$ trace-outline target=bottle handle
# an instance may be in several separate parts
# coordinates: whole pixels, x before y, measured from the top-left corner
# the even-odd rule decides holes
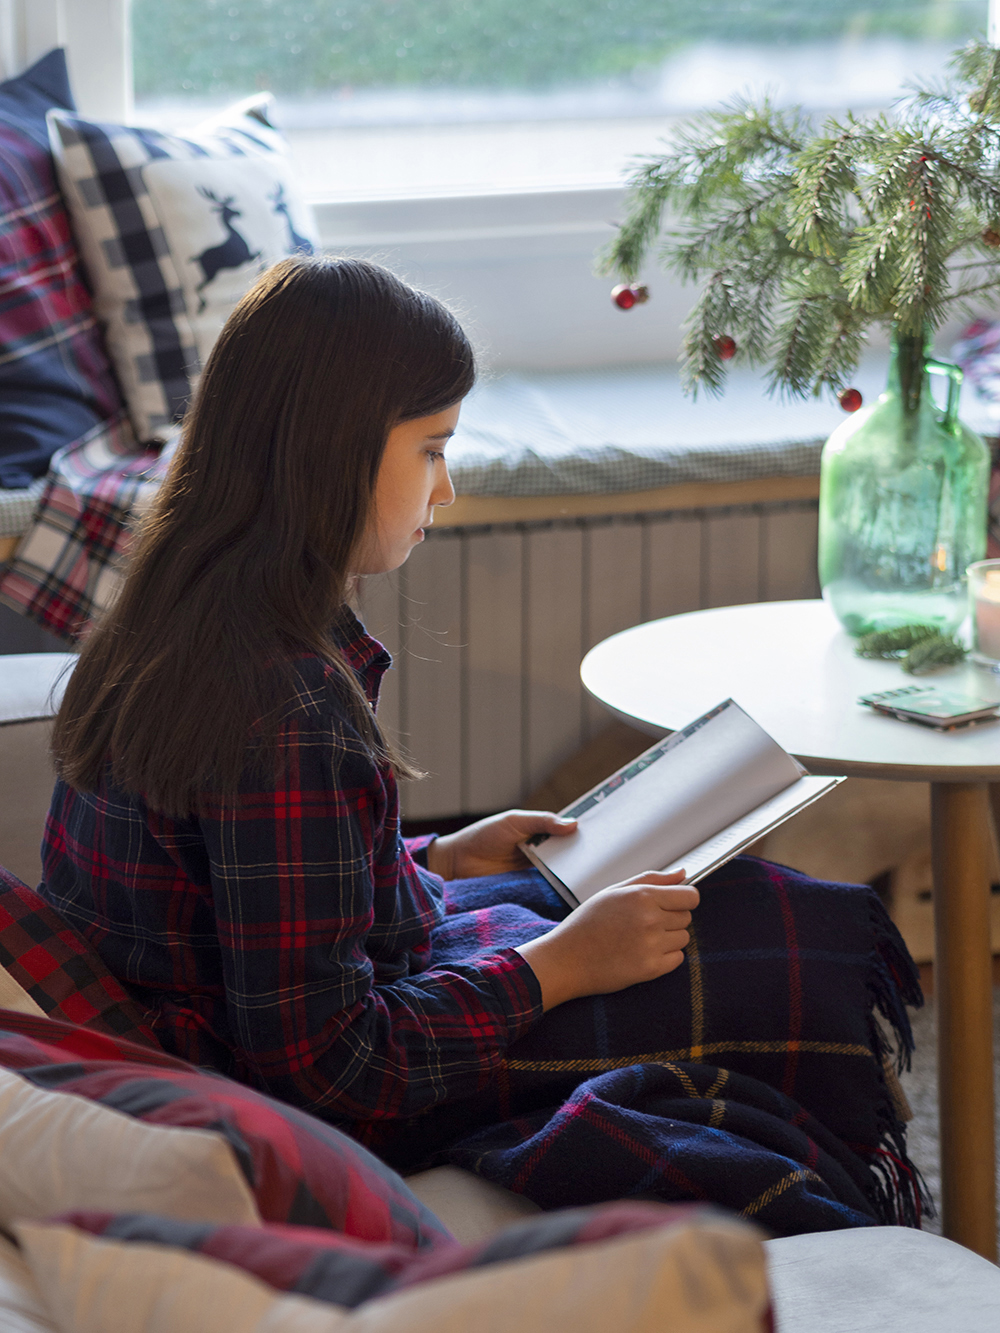
[[[957,425],[960,393],[964,377],[962,369],[956,364],[929,358],[925,361],[925,373],[942,375],[948,379],[948,391],[944,416],[944,423],[946,427],[951,428]]]

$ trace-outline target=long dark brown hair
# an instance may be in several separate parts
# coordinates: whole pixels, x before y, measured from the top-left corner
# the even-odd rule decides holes
[[[114,783],[169,815],[196,812],[205,793],[232,795],[253,756],[263,763],[270,757],[291,677],[287,664],[294,653],[317,653],[334,666],[354,722],[376,757],[406,775],[413,771],[380,732],[356,678],[330,633],[349,596],[350,559],[371,519],[376,478],[389,431],[398,423],[442,412],[466,395],[475,378],[474,354],[456,319],[440,303],[376,265],[358,260],[290,259],[269,269],[236,308],[208,359],[176,458],[138,537],[120,596],[86,640],[56,720],[53,749],[59,775],[78,790],[95,790],[109,760]]]

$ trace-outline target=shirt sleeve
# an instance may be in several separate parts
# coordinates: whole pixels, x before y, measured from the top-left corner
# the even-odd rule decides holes
[[[439,835],[434,833],[408,838],[403,838],[403,844],[415,863],[426,869],[428,868],[428,851],[430,846]]]
[[[486,1086],[509,1045],[541,1017],[541,993],[532,969],[513,948],[475,957],[474,962],[427,967],[429,931],[442,914],[440,879],[416,867],[398,836],[394,782],[381,773],[348,723],[296,712],[283,724],[279,740],[280,782],[247,784],[237,798],[204,810],[200,822],[208,853],[227,1009],[237,1058],[254,1080],[286,1100],[357,1121],[408,1116],[442,1101],[469,1095]]]

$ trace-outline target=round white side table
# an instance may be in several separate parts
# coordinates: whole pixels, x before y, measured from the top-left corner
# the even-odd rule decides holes
[[[677,729],[730,696],[812,772],[930,782],[934,864],[935,956],[942,1161],[943,1234],[996,1262],[997,1254],[992,1021],[992,965],[989,922],[990,784],[1000,782],[1000,722],[946,733],[880,716],[856,703],[859,695],[915,683],[895,663],[858,659],[853,644],[822,600],[754,604],[688,613],[637,626],[607,639],[589,652],[580,668],[585,689],[623,719],[657,735]],[[985,668],[967,664],[933,674],[935,685],[961,685],[986,699],[1000,701],[1000,676]]]

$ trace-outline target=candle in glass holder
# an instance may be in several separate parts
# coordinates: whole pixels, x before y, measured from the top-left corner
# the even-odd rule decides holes
[[[994,663],[1000,663],[1000,560],[979,561],[969,567],[969,587],[973,613],[974,639],[973,647],[977,656]]]

